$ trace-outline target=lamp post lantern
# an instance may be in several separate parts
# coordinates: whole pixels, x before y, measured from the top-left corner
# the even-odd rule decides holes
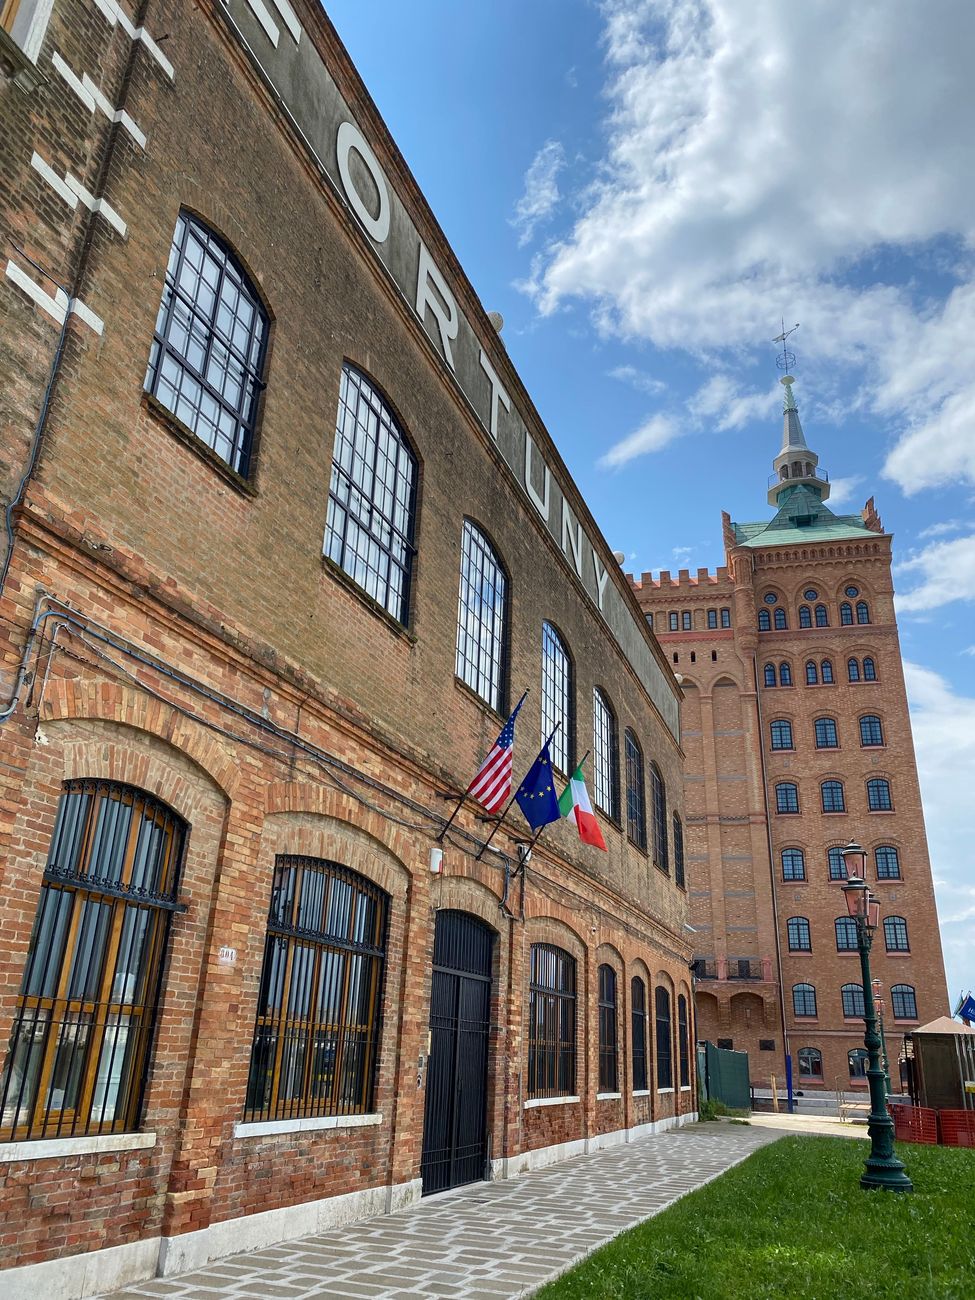
[[[871,1147],[860,1182],[863,1189],[878,1188],[901,1192],[914,1190],[902,1162],[894,1155],[893,1142],[894,1126],[888,1111],[884,1069],[881,1058],[881,1045],[869,961],[873,935],[879,924],[880,903],[870,893],[865,878],[866,852],[852,840],[843,852],[848,878],[843,887],[849,914],[855,921],[861,968],[865,1030],[864,1043],[868,1053],[867,1075],[871,1107],[868,1125]]]

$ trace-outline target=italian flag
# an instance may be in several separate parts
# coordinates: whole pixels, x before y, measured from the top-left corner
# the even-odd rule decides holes
[[[580,764],[572,775],[559,800],[560,813],[564,818],[574,813],[580,839],[584,842],[607,852],[607,848],[596,817],[593,811]]]

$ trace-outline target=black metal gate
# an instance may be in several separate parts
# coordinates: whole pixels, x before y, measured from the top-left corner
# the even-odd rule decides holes
[[[485,1177],[487,1149],[486,1094],[491,995],[491,973],[494,932],[476,917],[460,911],[444,910],[436,918],[430,1023],[431,1036],[427,1078],[424,1135],[421,1168],[424,1196]]]

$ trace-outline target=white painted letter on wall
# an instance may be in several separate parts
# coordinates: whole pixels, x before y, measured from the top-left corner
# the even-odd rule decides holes
[[[455,369],[450,343],[458,337],[459,319],[457,306],[444,279],[425,246],[421,240],[420,244],[416,304],[416,309],[421,321],[425,320],[426,308],[430,308],[436,319],[445,358],[451,369]],[[436,294],[431,292],[431,287],[436,290]]]
[[[496,439],[498,435],[497,426],[499,401],[510,413],[511,405],[509,396],[501,385],[499,378],[485,352],[480,348],[479,353],[480,365],[488,377],[491,388],[491,399],[489,429],[492,436]]]
[[[384,175],[373,152],[356,126],[352,122],[346,121],[339,126],[336,139],[337,163],[344,190],[351,206],[374,241],[379,244],[384,243],[388,237],[390,225],[390,205],[388,189]],[[379,204],[378,214],[373,216],[355,186],[349,165],[350,153],[353,149],[358,153],[369,172],[378,194]]]
[[[529,433],[525,429],[525,447],[524,470],[525,484],[527,493],[534,506],[545,521],[549,519],[551,475],[548,465],[543,462],[543,495],[539,496],[532,482],[532,468],[533,442]],[[565,526],[563,517],[563,532]]]
[[[563,552],[572,558],[577,575],[582,578],[582,543],[583,533],[581,524],[576,523],[569,509],[567,502],[563,497],[562,522],[562,538],[561,543]]]

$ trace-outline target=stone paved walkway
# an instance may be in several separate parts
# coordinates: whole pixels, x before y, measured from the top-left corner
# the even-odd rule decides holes
[[[649,1217],[782,1134],[771,1129],[723,1124],[696,1125],[580,1157],[511,1180],[477,1184],[425,1200],[408,1210],[360,1221],[330,1232],[219,1260],[196,1272],[141,1283],[113,1294],[112,1300],[167,1296],[199,1300],[360,1300],[499,1300],[526,1295],[625,1229]]]

